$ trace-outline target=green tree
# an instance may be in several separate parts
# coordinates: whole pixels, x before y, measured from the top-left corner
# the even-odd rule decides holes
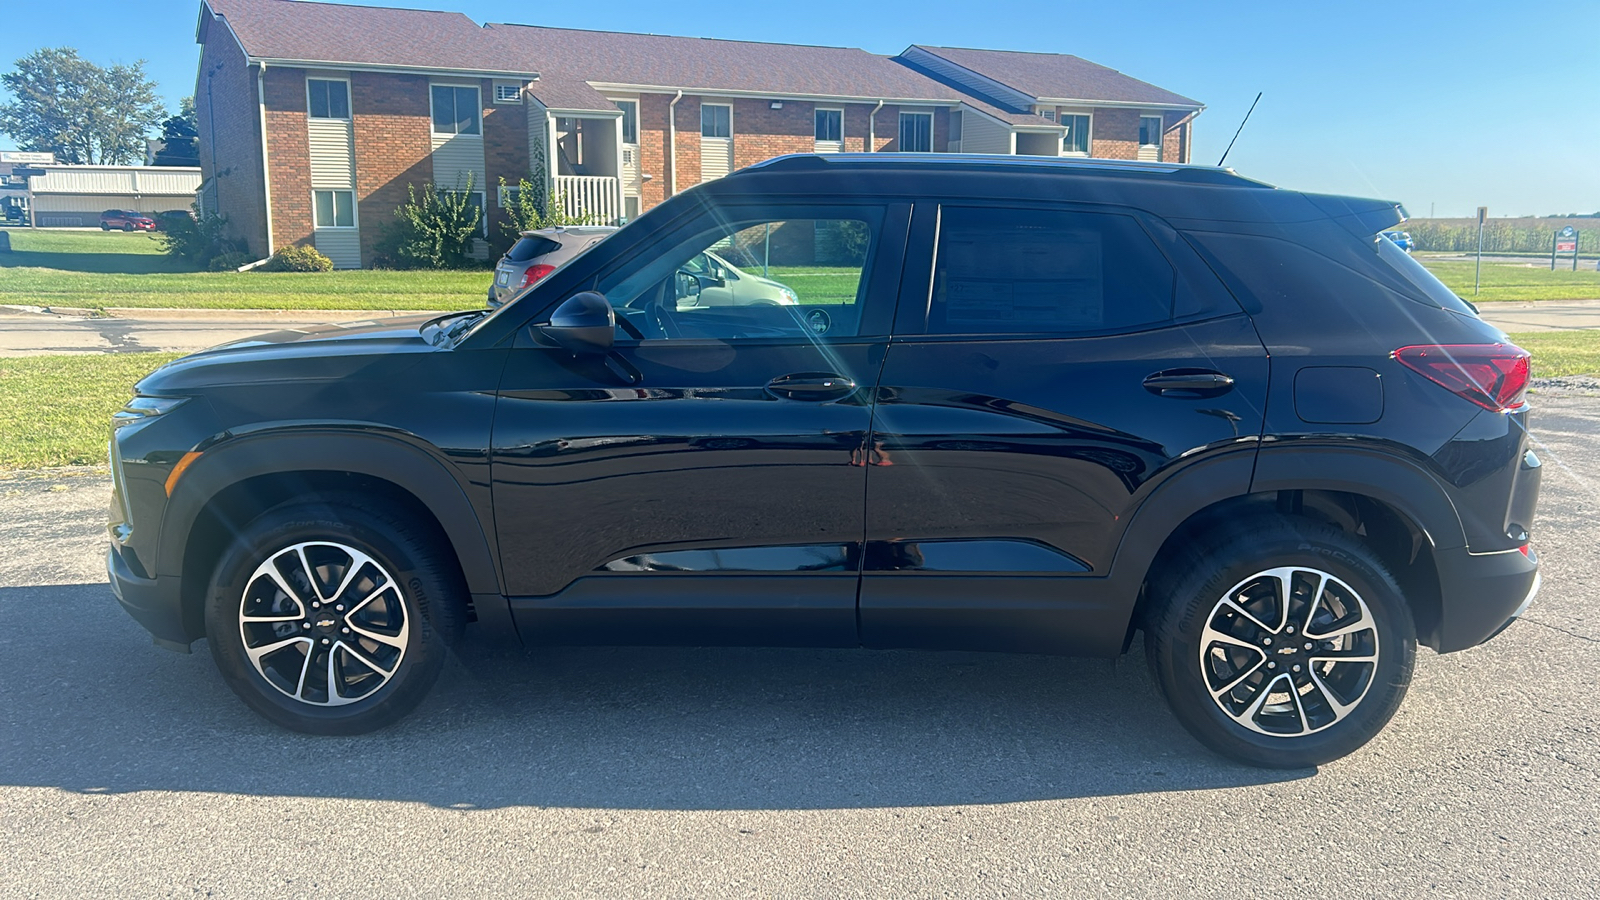
[[[185,97],[181,102],[179,114],[166,119],[161,123],[163,148],[155,154],[153,163],[158,166],[199,166],[198,141],[198,126],[193,97]]]
[[[482,238],[483,210],[475,199],[473,174],[468,172],[464,185],[455,190],[440,189],[431,183],[425,183],[420,191],[408,183],[408,201],[396,210],[397,222],[393,223],[385,240],[385,256],[392,255],[395,263],[408,268],[467,268],[483,265],[471,257],[472,246]]]
[[[0,132],[14,138],[22,150],[52,152],[62,162],[86,164],[129,164],[143,156],[145,135],[162,117],[164,109],[156,95],[156,84],[145,75],[144,61],[103,68],[80,57],[74,48],[43,48],[17,61],[15,71],[0,74],[0,81],[15,99],[0,107]]]

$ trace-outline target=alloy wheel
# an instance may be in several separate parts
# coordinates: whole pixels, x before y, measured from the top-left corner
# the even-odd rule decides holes
[[[1289,566],[1265,570],[1249,576],[1224,593],[1209,612],[1200,639],[1199,664],[1206,687],[1217,707],[1231,720],[1251,731],[1270,736],[1294,737],[1322,731],[1344,719],[1357,707],[1373,682],[1379,658],[1379,637],[1376,621],[1359,593],[1343,580],[1316,568]]]
[[[239,627],[245,653],[256,672],[279,692],[301,703],[323,707],[347,705],[372,696],[393,679],[405,656],[410,625],[400,585],[384,566],[365,552],[342,543],[314,541],[292,544],[269,555],[248,578],[239,601]]]

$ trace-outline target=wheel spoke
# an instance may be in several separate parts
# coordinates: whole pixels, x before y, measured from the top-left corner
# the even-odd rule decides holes
[[[339,585],[326,602],[334,602],[343,596],[346,589],[369,560],[365,555],[352,552],[347,548],[340,548],[350,552],[351,561]]]
[[[1308,669],[1307,673],[1313,686],[1321,695],[1335,714],[1335,721],[1343,718],[1356,704],[1359,700],[1347,704],[1338,699],[1337,695],[1326,685],[1314,669]]]
[[[1362,608],[1360,617],[1356,621],[1328,632],[1316,633],[1306,632],[1306,638],[1314,640],[1329,640],[1367,630],[1372,630],[1374,626],[1365,610]]]
[[[394,671],[392,667],[386,668],[362,652],[359,647],[350,642],[340,641],[334,647],[343,648],[346,653],[370,668],[375,672],[386,677],[392,675]]]
[[[294,548],[301,565],[304,574],[316,600],[326,602],[327,598],[323,596],[317,582],[315,573],[305,553],[305,544],[300,544]]]
[[[1211,689],[1213,699],[1219,699],[1237,687],[1250,676],[1262,668],[1266,661],[1266,657],[1264,656],[1253,665],[1244,670],[1220,688]]]
[[[1314,617],[1323,600],[1325,592],[1331,576],[1325,572],[1317,572],[1319,581],[1301,625],[1302,633],[1308,632]]]
[[[1308,654],[1308,659],[1313,662],[1320,661],[1347,662],[1376,662],[1377,657],[1376,653],[1363,650],[1347,649],[1349,650],[1336,650],[1314,651]]]
[[[335,668],[335,654],[331,648],[327,655],[327,681],[328,697],[327,704],[332,705],[340,705],[347,701],[340,694],[338,690],[338,683]]]
[[[403,650],[406,642],[406,633],[403,627],[401,634],[392,636],[369,630],[360,626],[353,621],[349,621],[349,626],[353,633],[392,647]]]
[[[259,669],[261,665],[260,660],[267,655],[297,643],[312,644],[311,639],[300,635],[296,635],[254,648],[246,646],[246,654]]]
[[[1276,634],[1278,629],[1267,625],[1236,602],[1230,598],[1224,598],[1220,604],[1231,609],[1268,634]]]

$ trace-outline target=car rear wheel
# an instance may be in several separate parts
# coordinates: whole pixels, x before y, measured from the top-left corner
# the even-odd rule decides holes
[[[322,502],[298,503],[270,510],[247,526],[224,555],[213,578],[206,614],[207,639],[225,681],[252,709],[285,728],[313,734],[357,734],[381,728],[403,717],[421,701],[439,674],[449,645],[459,636],[464,620],[464,591],[457,573],[445,562],[428,530],[418,527],[404,511],[355,497]]]
[[[1372,739],[1394,715],[1409,684],[1415,657],[1414,625],[1399,588],[1380,560],[1359,539],[1331,526],[1305,519],[1281,517],[1211,531],[1152,578],[1145,626],[1148,657],[1155,675],[1176,716],[1197,739],[1219,753],[1253,765],[1276,768],[1297,768],[1323,764],[1352,752]]]

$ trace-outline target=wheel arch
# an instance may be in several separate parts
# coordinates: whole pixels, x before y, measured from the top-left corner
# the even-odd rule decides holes
[[[1300,451],[1296,448],[1277,448],[1259,453],[1248,492],[1218,497],[1219,480],[1202,468],[1177,476],[1190,484],[1174,484],[1172,496],[1153,495],[1137,512],[1120,549],[1112,575],[1126,579],[1135,596],[1123,641],[1126,649],[1149,603],[1147,588],[1151,575],[1174,563],[1191,538],[1243,517],[1300,516],[1331,524],[1363,540],[1379,557],[1395,577],[1410,608],[1419,642],[1438,648],[1443,601],[1435,553],[1466,546],[1456,509],[1436,479],[1419,466],[1394,455],[1367,449]]]
[[[273,434],[241,438],[209,449],[181,475],[163,516],[157,570],[162,575],[179,576],[185,630],[193,637],[203,636],[203,605],[212,567],[233,534],[262,512],[288,500],[333,491],[376,492],[416,514],[449,548],[473,600],[500,594],[500,580],[488,534],[469,498],[458,472],[426,450],[394,437],[319,431],[314,434]]]

